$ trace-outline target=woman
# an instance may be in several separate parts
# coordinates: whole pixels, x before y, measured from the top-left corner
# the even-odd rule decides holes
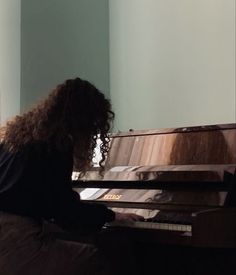
[[[91,233],[98,232],[106,222],[117,220],[138,220],[142,217],[132,214],[122,214],[114,212],[103,205],[87,204],[81,201],[79,195],[73,191],[70,184],[73,165],[83,173],[88,169],[92,159],[97,136],[101,139],[101,151],[102,159],[100,163],[101,170],[108,151],[108,132],[114,116],[109,102],[97,88],[87,81],[77,78],[66,81],[54,89],[45,100],[41,102],[30,110],[8,122],[1,130],[0,161],[0,273],[4,275],[34,275],[41,274],[46,275],[53,274],[57,275],[64,274],[70,275],[79,274],[110,274],[108,263],[101,259],[101,254],[94,245],[83,243],[61,240],[45,232],[43,225],[45,221],[54,221],[62,230]]]

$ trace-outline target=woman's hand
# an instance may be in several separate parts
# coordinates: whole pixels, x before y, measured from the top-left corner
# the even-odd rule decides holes
[[[133,213],[123,213],[115,212],[115,220],[113,221],[118,222],[128,222],[143,221],[144,219],[144,217]]]

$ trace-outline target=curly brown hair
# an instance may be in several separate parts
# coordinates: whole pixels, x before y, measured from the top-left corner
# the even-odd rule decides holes
[[[64,150],[68,145],[68,141],[72,143],[74,156],[74,164],[77,170],[84,172],[89,168],[93,157],[97,139],[99,137],[101,141],[100,149],[101,151],[101,160],[99,164],[102,169],[109,147],[109,132],[114,116],[110,102],[94,85],[87,81],[79,78],[74,79],[70,79],[59,85],[50,93],[46,99],[38,103],[37,105],[21,115],[14,116],[14,119],[7,122],[6,126],[1,128],[1,137],[4,144],[10,150],[16,152],[20,150],[26,145],[41,142],[46,142],[49,149],[55,147],[59,150]]]

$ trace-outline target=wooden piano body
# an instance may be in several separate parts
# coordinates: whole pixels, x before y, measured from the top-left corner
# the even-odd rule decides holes
[[[112,134],[110,149],[107,160],[105,173],[101,176],[96,170],[90,171],[82,179],[73,181],[75,189],[82,195],[92,188],[93,192],[85,196],[84,200],[99,203],[104,203],[116,211],[137,213],[143,215],[149,221],[130,225],[109,224],[104,230],[115,230],[127,234],[137,242],[140,250],[145,251],[139,255],[147,268],[156,258],[160,259],[159,270],[163,270],[167,274],[173,274],[174,270],[177,274],[231,274],[229,270],[236,267],[234,263],[236,258],[236,180],[235,176],[236,162],[236,124],[226,124],[222,125],[211,125],[173,129],[150,130],[144,131],[132,131],[124,133]],[[168,221],[152,222],[152,218],[164,212],[185,213],[191,216],[191,223],[185,223]],[[181,273],[176,271],[181,266]],[[187,267],[182,267],[187,262]]]

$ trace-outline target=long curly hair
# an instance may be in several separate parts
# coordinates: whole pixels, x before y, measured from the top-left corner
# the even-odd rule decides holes
[[[46,142],[49,148],[56,148],[63,151],[67,148],[68,144],[72,145],[74,157],[74,166],[77,171],[85,172],[90,167],[96,145],[97,138],[99,137],[101,141],[100,149],[101,153],[101,159],[99,165],[103,169],[107,153],[109,149],[109,133],[114,116],[110,102],[94,85],[87,81],[79,78],[70,79],[59,85],[50,93],[46,99],[41,101],[37,105],[21,115],[17,115],[11,120],[7,122],[5,126],[1,128],[1,135],[2,143],[10,150],[14,152],[20,151],[26,145],[41,142]]]

